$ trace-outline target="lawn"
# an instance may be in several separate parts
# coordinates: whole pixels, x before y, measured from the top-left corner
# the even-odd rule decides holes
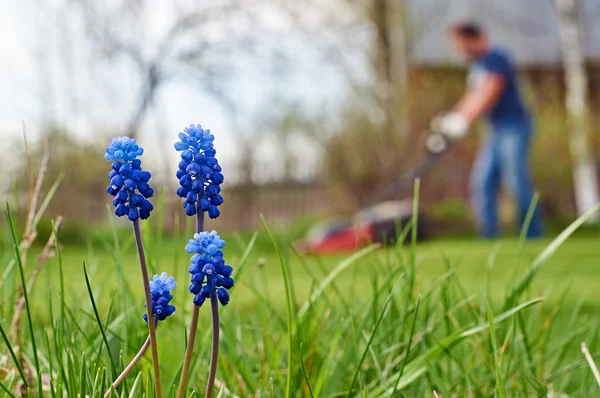
[[[516,239],[503,239],[495,242],[476,239],[438,240],[420,243],[417,250],[417,280],[421,286],[428,286],[451,266],[469,294],[483,295],[489,282],[492,299],[501,298],[511,283],[526,272],[533,261],[552,240],[548,239],[526,242],[522,247]],[[546,305],[555,304],[560,297],[564,299],[563,306],[571,307],[583,304],[591,310],[600,309],[600,291],[597,287],[600,280],[600,237],[586,235],[569,239],[542,267],[533,282],[532,292],[547,298]],[[120,243],[120,255],[116,258],[113,250],[98,244],[94,246],[66,246],[62,253],[68,298],[87,301],[82,262],[86,261],[93,283],[101,282],[103,292],[110,297],[112,288],[118,291],[121,278],[125,278],[142,306],[143,300],[137,255],[132,238]],[[251,288],[259,280],[267,286],[270,295],[283,297],[284,291],[279,261],[265,231],[258,233],[254,246],[248,254],[243,276],[237,281],[238,289],[230,308],[243,311],[255,306],[256,298]],[[302,256],[290,250],[287,255],[298,301],[307,297],[316,278],[321,280],[352,253],[321,256]],[[375,272],[384,276],[378,268],[398,251],[394,249],[379,249],[354,263],[336,277],[335,283],[342,292],[357,299],[370,300],[371,286],[363,283]],[[146,244],[152,272],[169,272],[183,286],[189,283],[187,269],[190,257],[183,249],[187,241],[185,237],[167,239],[158,243]],[[40,276],[40,282],[33,292],[44,298],[51,289],[57,290],[58,276],[55,260],[51,260]],[[226,258],[233,265],[239,262],[252,235],[227,236]],[[274,305],[280,310],[285,310],[284,300],[277,300]],[[43,321],[47,308],[42,307],[37,314]],[[400,251],[407,256],[410,249],[404,246]],[[100,306],[108,306],[109,300],[101,300]],[[175,297],[183,303],[190,297]]]
[[[434,390],[445,396],[490,396],[504,390],[511,396],[542,395],[554,390],[580,396],[600,392],[580,352],[580,343],[585,340],[593,353],[600,351],[598,331],[600,293],[597,288],[600,277],[598,237],[590,233],[569,238],[540,268],[531,285],[508,307],[505,297],[552,239],[523,243],[511,238],[493,242],[478,240],[440,240],[388,248],[365,249],[360,255],[351,253],[319,257],[303,257],[290,248],[291,234],[276,230],[276,242],[281,249],[284,266],[279,261],[274,246],[264,230],[256,234],[227,235],[226,259],[238,271],[230,305],[221,310],[222,338],[218,377],[227,396],[283,397],[288,373],[292,380],[294,396],[353,396],[365,390],[368,396],[430,396]],[[133,356],[148,332],[141,318],[144,308],[138,262],[133,238],[115,239],[109,234],[100,234],[87,245],[65,245],[60,253],[64,290],[60,288],[60,271],[58,259],[48,260],[30,296],[33,324],[39,347],[49,337],[43,349],[42,373],[50,373],[66,394],[74,394],[86,383],[89,392],[115,375],[110,360],[118,370]],[[145,244],[152,271],[173,274],[179,285],[174,297],[177,313],[158,329],[163,385],[176,384],[185,345],[186,327],[192,310],[191,295],[187,292],[189,255],[184,252],[186,237],[162,237],[147,229]],[[208,308],[201,308],[200,341],[189,387],[202,391],[208,360],[210,315]],[[15,266],[2,282],[2,324],[6,330],[13,312],[14,295],[19,275]],[[531,302],[500,320],[492,336],[486,326],[493,317],[538,296],[546,298],[538,303]],[[286,268],[291,282],[293,325],[286,324],[286,292],[282,275]],[[85,281],[83,263],[85,262],[101,323],[106,330],[106,340],[101,336]],[[149,355],[139,368],[141,380],[149,380]],[[39,248],[31,248],[26,269],[32,269]],[[74,374],[58,371],[64,361],[78,370]],[[19,376],[13,371],[4,379],[4,385],[14,384]],[[487,314],[485,298],[489,297],[494,315]],[[25,352],[31,361],[33,347],[25,343]],[[482,330],[456,337],[478,325]],[[7,263],[10,258],[9,245],[3,245]],[[322,286],[328,275],[336,269],[336,276]],[[287,356],[293,356],[293,368],[288,369]],[[131,390],[133,375],[124,389]],[[290,332],[293,343],[291,350],[287,341]],[[4,367],[11,370],[9,361],[5,356]],[[27,331],[23,331],[25,342],[30,340]],[[23,315],[22,328],[28,323]]]

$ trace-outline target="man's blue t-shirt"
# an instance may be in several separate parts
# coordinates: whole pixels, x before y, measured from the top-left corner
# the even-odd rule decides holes
[[[484,56],[478,59],[472,64],[469,76],[469,83],[471,87],[478,84],[483,73],[497,74],[503,76],[506,82],[504,90],[497,102],[488,112],[487,117],[492,127],[496,128],[501,126],[506,123],[523,121],[528,119],[529,114],[522,100],[518,87],[516,69],[507,53],[497,48],[493,48]]]

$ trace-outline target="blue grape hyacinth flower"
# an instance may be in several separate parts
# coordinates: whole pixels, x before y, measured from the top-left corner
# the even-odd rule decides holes
[[[141,168],[141,162],[137,157],[143,154],[143,149],[137,145],[136,140],[128,137],[119,137],[114,139],[106,150],[105,159],[113,162],[111,166],[112,169],[108,176],[110,181],[107,191],[110,195],[114,196],[113,204],[115,208],[115,215],[120,217],[127,215],[130,220],[134,221],[140,218],[147,219],[153,209],[153,206],[148,199],[153,196],[154,190],[150,187],[149,182],[151,178],[151,173]]]
[[[128,137],[117,137],[112,139],[110,146],[106,149],[105,159],[108,161],[121,161],[126,163],[135,160],[139,156],[143,155],[143,149],[137,145],[136,140]]]
[[[234,281],[231,277],[233,270],[231,266],[225,264],[222,250],[225,246],[225,241],[218,236],[216,231],[209,232],[203,232],[195,234],[193,239],[190,240],[185,249],[187,253],[195,253],[191,260],[191,265],[188,270],[192,276],[189,290],[194,296],[193,303],[198,306],[201,306],[207,298],[210,298],[211,293],[215,292],[219,300],[222,305],[227,305],[230,299],[228,291],[234,286]]]
[[[160,275],[154,275],[153,280],[149,281],[152,301],[152,309],[154,316],[157,321],[162,321],[173,314],[176,310],[176,307],[169,304],[173,298],[171,291],[176,288],[176,283],[173,277],[170,277],[165,271]],[[143,314],[143,318],[147,323],[147,314]]]
[[[223,202],[223,198],[220,194],[222,184],[224,180],[222,169],[215,156],[216,152],[213,145],[214,137],[208,129],[204,129],[199,125],[191,125],[178,135],[180,140],[174,146],[177,151],[181,151],[181,159],[176,175],[180,184],[177,194],[184,199],[183,206],[188,216],[194,216],[197,212],[197,208],[204,212],[212,219],[219,217],[220,213],[219,207]]]

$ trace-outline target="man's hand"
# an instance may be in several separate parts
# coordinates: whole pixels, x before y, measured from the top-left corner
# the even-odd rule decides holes
[[[438,116],[437,116],[432,119],[430,127],[432,132],[445,136],[453,140],[457,140],[463,138],[467,134],[469,127],[469,123],[461,114],[454,112]]]

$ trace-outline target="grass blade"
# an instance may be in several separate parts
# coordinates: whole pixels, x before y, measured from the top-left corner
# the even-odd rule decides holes
[[[61,251],[56,229],[53,223],[52,227],[52,231],[54,238],[55,251],[57,260],[59,275],[59,283],[60,305],[60,327],[61,333],[64,332],[65,312],[65,297],[64,274]]]
[[[12,398],[16,398],[14,394],[12,394],[10,390],[2,383],[0,381],[0,387],[8,396]]]
[[[90,300],[93,308],[94,314],[104,342],[106,346],[111,365],[112,370],[114,375],[118,374],[115,367],[114,360],[111,353],[109,343],[107,338],[106,333],[102,324],[93,295],[87,271],[85,261],[83,261],[83,268],[87,289]]]
[[[539,203],[540,195],[537,191],[532,198],[527,212],[519,235],[517,246],[515,253],[518,254],[520,253],[523,247],[526,240],[530,225],[535,211],[538,206],[538,201]]]
[[[408,295],[409,302],[411,302],[415,285],[416,275],[417,246],[418,232],[418,219],[419,205],[420,183],[420,179],[416,178],[414,182],[414,189],[412,214],[411,223],[411,237],[410,260],[410,271],[408,277],[409,284]]]
[[[258,234],[256,231],[251,238],[244,251],[239,262],[236,267],[233,276],[234,280],[238,280],[241,276],[244,269],[247,263],[247,260],[255,244]],[[235,289],[236,285],[231,288]]]
[[[394,292],[398,283],[403,276],[402,274],[396,282],[390,293],[382,310],[377,320],[370,337],[368,341],[364,351],[358,363],[349,388],[348,392],[347,397],[350,397],[353,391],[353,388],[359,373],[362,365],[369,351],[369,349],[373,341],[375,335],[386,313],[390,303],[394,296]]]
[[[25,386],[26,387],[28,387],[28,383],[26,378],[24,374],[18,359],[15,353],[1,324],[0,325],[0,333],[6,345],[18,371]]]
[[[528,288],[537,272],[539,269],[577,229],[594,216],[600,209],[600,205],[597,205],[585,213],[576,220],[555,238],[540,254],[533,262],[529,270],[516,285],[516,288],[512,288],[505,302],[505,309],[513,306],[523,292]]]
[[[309,392],[311,398],[314,398],[314,396],[311,385],[309,380],[304,361],[302,353],[302,343],[301,346],[300,357],[302,369],[305,381],[306,381]]]
[[[41,376],[38,355],[33,326],[33,322],[30,308],[29,295],[27,291],[27,284],[25,280],[24,266],[22,260],[15,226],[8,201],[7,200],[6,205],[13,246],[15,253],[19,270],[26,310],[27,315],[33,353],[35,367],[39,385],[38,387],[40,395],[41,393]]]
[[[581,347],[582,353],[583,353],[590,368],[599,387],[600,385],[600,373],[593,359],[585,342],[582,342]]]
[[[373,244],[355,253],[351,256],[343,261],[333,270],[332,270],[311,295],[308,301],[302,306],[298,312],[298,318],[302,319],[310,307],[322,294],[325,290],[335,279],[340,273],[361,258],[372,252],[380,246],[377,244]]]
[[[142,373],[140,372],[139,372],[135,380],[131,390],[129,394],[129,398],[134,398],[138,396],[138,390],[140,386],[142,377]]]
[[[281,251],[274,236],[263,215],[261,215],[264,224],[274,246],[280,265],[284,281],[284,286],[286,294],[287,318],[288,355],[287,362],[287,374],[286,379],[285,398],[290,398],[291,394],[292,366],[293,338],[293,329],[294,327],[292,313],[291,295],[288,278],[287,271]]]
[[[491,306],[488,300],[486,298],[487,308],[487,314],[489,325],[491,342],[493,353],[496,381],[496,388],[499,398],[505,398],[506,394],[502,377],[501,366],[499,358],[494,324],[494,320],[492,311]]]
[[[490,327],[489,323],[485,323],[456,333],[441,340],[437,346],[433,347],[407,365],[405,370],[406,374],[400,379],[395,387],[396,390],[400,390],[416,381],[419,377],[426,373],[427,369],[427,364],[446,352],[463,341],[468,337],[475,335],[484,331]],[[544,300],[543,298],[538,298],[526,302],[503,313],[493,319],[493,324],[497,324],[506,320],[523,310]],[[384,390],[380,387],[375,394],[377,396],[383,395]]]
[[[407,363],[408,363],[408,359],[410,354],[412,342],[414,334],[418,311],[421,299],[419,295],[416,302],[409,336],[406,353],[401,365],[396,382],[394,384],[391,396],[395,396],[396,390],[402,376]]]
[[[87,369],[85,357],[85,352],[84,352],[81,359],[80,374],[79,379],[80,377],[80,384],[79,391],[78,391],[81,397],[85,397],[86,395],[86,389],[87,385],[86,380],[86,375]]]
[[[60,173],[48,191],[35,216],[33,222],[33,226],[37,226],[43,215],[49,205],[65,175],[64,173]]]

